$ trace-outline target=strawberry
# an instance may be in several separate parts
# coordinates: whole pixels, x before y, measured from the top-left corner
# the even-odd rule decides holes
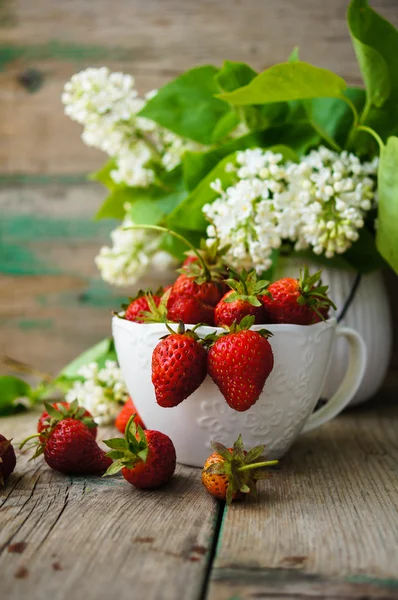
[[[265,323],[265,313],[263,305],[260,299],[269,285],[268,281],[257,279],[255,270],[248,272],[244,269],[239,277],[236,273],[236,279],[229,279],[224,282],[232,289],[225,294],[215,307],[214,320],[216,326],[230,326],[234,322],[239,323],[246,315],[253,315],[255,318],[255,323]]]
[[[204,348],[195,332],[190,330],[185,330],[184,325],[181,320],[176,334],[167,324],[170,334],[165,336],[154,349],[152,357],[152,381],[155,389],[156,401],[161,407],[174,407],[192,394],[203,382],[207,373],[207,356]]]
[[[142,323],[144,322],[143,313],[151,311],[150,310],[149,298],[151,298],[156,309],[159,306],[163,292],[164,291],[160,288],[154,295],[148,290],[140,290],[134,298],[129,298],[129,305],[122,305],[122,307],[125,311],[124,315],[124,319],[135,322]]]
[[[89,426],[90,432],[94,439],[96,439],[97,433],[97,427],[94,422],[90,412],[81,408],[75,403],[72,408],[70,404],[66,402],[56,402],[51,405],[54,409],[51,415],[46,411],[43,412],[39,419],[37,429],[38,433],[40,433],[48,427],[50,423],[54,424],[59,421],[67,417],[81,420]]]
[[[208,373],[219,388],[230,407],[238,411],[248,410],[258,399],[263,389],[265,382],[273,368],[274,360],[272,349],[267,337],[271,334],[265,330],[257,331],[249,330],[254,321],[254,316],[246,316],[239,325],[233,324],[226,333],[218,335],[211,334],[205,338],[206,342],[211,344],[208,354]]]
[[[135,413],[135,420],[136,424],[141,426],[144,430],[145,428],[142,420],[138,414],[134,404],[131,398],[128,398],[123,407],[116,418],[115,422],[115,426],[123,435],[125,432],[126,426],[131,416]]]
[[[226,274],[226,268],[221,258],[226,249],[219,249],[217,241],[208,247],[203,239],[200,249],[194,252],[188,252],[180,272],[181,274],[173,284],[168,305],[168,319],[176,322],[181,321],[191,324],[206,323],[210,325],[214,325],[214,308],[225,292],[225,287],[222,281]]]
[[[334,303],[328,298],[327,294],[328,286],[323,286],[320,279],[321,270],[310,276],[308,268],[304,267],[300,272],[300,279],[288,278],[283,278],[271,284],[268,289],[270,296],[263,296],[262,300],[269,323],[288,323],[302,325],[311,325],[327,318],[330,306],[336,309]]]
[[[228,448],[217,442],[210,442],[215,452],[208,457],[202,471],[202,482],[211,495],[219,499],[224,500],[229,504],[234,500],[242,499],[246,494],[256,497],[256,484],[259,479],[265,479],[271,477],[271,473],[267,471],[267,467],[277,464],[278,460],[266,462],[262,456],[265,446],[263,445],[255,447],[248,452],[244,451],[241,434],[235,443],[233,448]]]
[[[13,472],[16,465],[16,458],[15,454],[14,449],[11,443],[11,440],[7,440],[4,436],[0,434],[0,485],[5,485],[6,482],[10,474]]]
[[[194,297],[187,295],[180,295],[176,294],[171,296],[168,303],[168,309],[167,316],[168,320],[175,322],[181,321],[186,324],[191,324],[193,325],[201,323],[210,325],[214,325],[214,307],[200,302],[199,300]]]
[[[174,473],[176,465],[176,455],[174,445],[168,436],[160,432],[152,430],[143,431],[141,427],[135,423],[133,414],[126,426],[125,439],[117,438],[103,441],[111,450],[106,456],[115,460],[104,475],[112,475],[121,470],[124,478],[135,487],[142,489],[153,489],[161,486],[168,482]]]
[[[95,423],[87,417],[83,418],[84,408],[78,408],[77,400],[70,404],[70,410],[74,412],[78,418],[72,418],[68,416],[59,417],[60,411],[45,402],[45,406],[51,419],[41,432],[33,435],[21,444],[21,449],[28,440],[34,437],[38,437],[36,451],[33,458],[43,454],[46,462],[54,470],[67,474],[103,474],[110,465],[111,461],[97,444],[90,429],[95,428]]]

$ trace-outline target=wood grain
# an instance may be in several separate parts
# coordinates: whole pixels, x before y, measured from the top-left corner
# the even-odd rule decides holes
[[[375,409],[376,404],[348,412],[327,425],[299,439],[283,462],[281,471],[270,480],[262,483],[259,501],[251,504],[233,505],[225,513],[210,585],[208,600],[228,600],[233,597],[241,600],[255,598],[398,598],[398,477],[398,407],[396,403],[396,387],[390,389],[390,403]],[[378,403],[387,396],[386,390]]]
[[[158,87],[184,70],[198,64],[210,63],[219,65],[226,59],[247,62],[259,70],[286,59],[294,46],[299,46],[302,59],[336,71],[351,84],[360,84],[361,80],[345,20],[347,0],[320,1],[314,0],[221,0],[217,2],[188,0],[128,0],[97,0],[95,6],[83,0],[71,0],[66,3],[41,0],[31,3],[21,0],[9,0],[3,10],[0,52],[0,118],[0,164],[2,173],[83,173],[97,168],[103,160],[102,154],[83,145],[80,139],[80,127],[64,116],[60,98],[64,83],[76,71],[89,66],[108,65],[111,69],[128,71],[136,76],[138,88],[142,93]],[[371,5],[398,26],[398,10],[396,0],[373,0]],[[29,69],[34,69],[43,81],[36,92],[30,93],[26,78]]]
[[[0,489],[0,565],[1,597],[8,600],[19,600],[24,597],[34,600],[51,597],[57,600],[72,598],[100,599],[113,597],[121,600],[135,598],[174,600],[187,600],[200,598],[217,516],[217,503],[202,489],[197,469],[179,467],[171,483],[162,490],[147,492],[137,491],[120,476],[104,479],[92,477],[67,477],[50,470],[41,458],[32,463],[25,454],[18,453],[17,468],[5,488]],[[36,419],[30,414],[0,420],[0,431],[18,442],[34,428]],[[114,430],[102,430],[102,436],[114,435]]]

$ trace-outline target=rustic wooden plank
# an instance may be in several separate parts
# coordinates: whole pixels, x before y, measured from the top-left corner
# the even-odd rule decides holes
[[[146,492],[136,490],[119,476],[108,479],[89,477],[67,477],[50,470],[41,459],[30,463],[27,456],[18,452],[17,467],[5,488],[0,490],[0,563],[1,597],[10,600],[19,600],[25,596],[33,600],[49,597],[59,600],[73,597],[91,599],[117,597],[121,599],[140,598],[172,600],[188,600],[200,597],[209,558],[218,509],[215,501],[202,490],[198,470],[179,466],[172,482],[162,490]],[[33,414],[0,419],[0,432],[19,441],[31,431],[35,421]],[[115,433],[110,429],[100,431],[103,438]]]
[[[86,147],[80,142],[80,128],[64,116],[60,98],[64,82],[76,71],[87,66],[107,64],[111,69],[121,69],[136,75],[138,88],[143,92],[160,86],[180,72],[197,64],[221,64],[224,59],[245,61],[260,70],[274,63],[285,60],[294,46],[299,45],[302,59],[333,70],[353,84],[360,84],[360,76],[345,21],[347,0],[334,0],[326,3],[315,0],[269,0],[262,2],[255,0],[186,1],[178,0],[115,0],[111,3],[99,0],[92,7],[82,0],[54,4],[51,0],[39,0],[33,4],[22,0],[9,0],[3,9],[0,52],[0,124],[0,162],[2,172],[49,173],[87,172],[98,167],[103,159],[101,153]],[[373,0],[371,5],[398,26],[398,8],[395,0]],[[42,81],[35,93],[29,93],[29,84],[23,76],[29,69],[35,69]]]
[[[347,412],[329,424],[299,439],[283,462],[283,469],[273,479],[262,483],[258,502],[232,505],[225,513],[212,574],[208,600],[221,600],[259,598],[398,598],[398,486],[397,469],[398,465],[396,379],[395,384],[382,397],[389,396],[391,403],[380,406],[380,402]]]

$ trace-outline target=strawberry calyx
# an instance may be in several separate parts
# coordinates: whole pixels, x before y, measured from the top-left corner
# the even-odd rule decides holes
[[[195,251],[190,250],[185,253],[187,258],[182,267],[176,271],[194,279],[195,283],[200,284],[209,281],[203,267],[202,263],[198,261],[197,257],[198,253],[202,258],[205,265],[210,276],[210,281],[221,281],[227,276],[228,270],[223,258],[231,246],[225,246],[220,248],[219,240],[215,239],[209,246],[205,239],[200,240],[200,248]]]
[[[332,300],[327,295],[329,285],[322,285],[321,278],[322,270],[310,275],[308,267],[304,266],[303,268],[300,268],[300,276],[298,282],[298,288],[301,295],[297,298],[297,302],[300,306],[307,305],[324,321],[326,317],[319,311],[329,308],[330,306],[336,310],[336,307]]]
[[[265,449],[265,445],[259,445],[246,452],[245,451],[241,435],[240,434],[231,451],[225,445],[212,440],[211,445],[215,452],[221,456],[223,460],[217,463],[208,466],[204,471],[209,474],[222,475],[228,479],[228,485],[226,495],[226,501],[229,506],[238,492],[249,495],[254,498],[256,497],[256,484],[258,480],[265,479],[271,477],[268,467],[278,464],[278,460],[266,461],[263,453]]]
[[[169,333],[165,335],[158,339],[162,340],[167,338],[171,335],[184,335],[190,337],[194,339],[199,343],[203,343],[205,341],[196,334],[195,330],[201,326],[206,325],[202,323],[197,324],[191,329],[186,329],[183,321],[179,319],[177,331],[173,330],[168,323],[165,323],[167,329],[168,329]]]
[[[207,335],[202,341],[208,348],[212,346],[219,339],[227,335],[232,334],[238,333],[243,331],[250,330],[255,322],[255,316],[251,315],[247,315],[238,323],[234,322],[229,326],[223,326],[224,331],[220,333],[215,332]],[[273,337],[273,333],[266,329],[262,329],[254,332],[265,338]]]
[[[130,418],[126,426],[124,438],[116,438],[104,440],[104,444],[108,446],[111,450],[105,455],[114,461],[109,467],[103,476],[109,476],[117,473],[124,468],[132,469],[137,462],[141,461],[145,463],[147,459],[149,450],[147,439],[141,426],[136,424],[135,419],[137,415],[134,413]]]
[[[46,402],[43,403],[49,416],[43,422],[44,426],[41,431],[30,436],[23,441],[20,445],[21,450],[30,440],[34,440],[31,446],[36,448],[35,452],[31,460],[35,459],[43,453],[48,440],[58,423],[66,419],[74,419],[80,421],[90,429],[97,427],[97,425],[91,416],[86,415],[86,410],[84,407],[80,407],[76,399],[67,406],[61,403],[56,403],[55,406]]]
[[[267,289],[270,284],[270,282],[266,280],[258,280],[256,272],[254,269],[248,272],[246,269],[243,269],[240,275],[234,271],[230,269],[231,274],[235,277],[225,280],[225,282],[233,291],[233,293],[224,298],[222,302],[231,303],[238,300],[245,301],[256,307],[260,307],[262,304],[259,298],[259,295],[270,295]]]
[[[143,323],[165,323],[167,320],[167,306],[171,291],[171,288],[164,292],[162,291],[161,299],[158,305],[156,305],[154,298],[151,292],[147,292],[145,295],[149,306],[149,311],[142,311],[140,316]],[[155,295],[159,295],[157,291]]]

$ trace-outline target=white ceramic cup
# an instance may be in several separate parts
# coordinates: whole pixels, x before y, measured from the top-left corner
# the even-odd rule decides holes
[[[130,394],[140,415],[148,429],[158,430],[168,435],[175,445],[178,462],[188,465],[202,467],[211,450],[210,442],[214,439],[230,447],[241,433],[246,448],[266,443],[266,454],[271,459],[283,456],[299,434],[319,426],[333,418],[349,403],[360,385],[366,365],[366,347],[360,335],[351,329],[337,326],[335,319],[307,326],[285,324],[265,325],[274,334],[269,339],[274,355],[274,367],[256,404],[244,412],[237,412],[230,408],[209,375],[191,396],[174,408],[162,408],[156,402],[151,376],[152,353],[161,336],[168,333],[164,324],[140,324],[127,321],[115,316],[113,320],[113,333],[119,363]],[[346,373],[336,392],[323,407],[312,413],[319,398],[332,354],[333,343],[337,337],[343,337],[347,340],[350,350]],[[202,337],[218,328],[204,326],[195,331]],[[259,325],[252,328],[258,330],[265,327]]]

